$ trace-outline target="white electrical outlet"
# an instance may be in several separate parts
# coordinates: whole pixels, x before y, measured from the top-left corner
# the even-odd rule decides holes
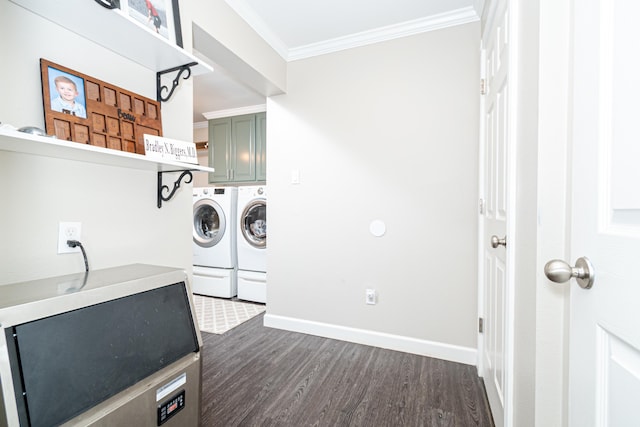
[[[373,289],[366,289],[366,293],[365,300],[366,304],[373,305],[375,305],[377,301],[376,300],[376,291]]]
[[[72,248],[67,245],[67,240],[80,240],[81,236],[81,222],[60,222],[59,225],[58,250],[58,254],[66,253],[70,253],[81,252],[79,247]]]

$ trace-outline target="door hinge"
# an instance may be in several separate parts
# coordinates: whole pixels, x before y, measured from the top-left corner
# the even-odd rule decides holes
[[[478,317],[478,331],[479,333],[483,333],[484,329],[483,320],[484,319],[480,317],[479,319]]]
[[[485,95],[486,93],[486,79],[482,78],[480,82],[480,93],[481,95]]]
[[[480,214],[484,214],[484,199],[480,198],[482,199],[479,199],[479,212]]]

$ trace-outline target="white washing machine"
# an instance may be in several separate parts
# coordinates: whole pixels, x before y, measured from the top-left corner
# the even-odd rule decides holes
[[[266,257],[267,251],[267,225],[266,218],[267,200],[266,185],[238,187],[238,194],[237,252],[238,260],[238,299],[266,303],[266,289],[267,261]]]
[[[236,187],[195,187],[193,193],[193,293],[224,298],[231,298],[237,295],[237,255],[236,244],[237,198],[238,192]]]

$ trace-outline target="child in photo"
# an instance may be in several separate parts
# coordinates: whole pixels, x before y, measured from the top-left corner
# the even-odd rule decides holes
[[[153,19],[153,24],[157,33],[161,32],[159,30],[162,22],[160,18],[158,13],[153,5],[150,0],[146,0],[146,4],[148,11],[148,22],[151,22]]]
[[[56,89],[59,95],[59,96],[51,100],[51,110],[69,114],[83,118],[86,118],[86,111],[83,105],[82,105],[74,100],[79,94],[75,82],[69,78],[61,75],[54,79]]]

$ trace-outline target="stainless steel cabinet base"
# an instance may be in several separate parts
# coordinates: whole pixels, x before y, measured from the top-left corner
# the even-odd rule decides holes
[[[167,402],[171,402],[173,397],[183,393],[183,408],[177,402],[162,427],[179,427],[196,426],[200,425],[201,403],[201,369],[202,361],[199,354],[193,354],[188,356],[159,372],[77,417],[62,425],[66,427],[77,426],[108,427],[117,426],[157,426],[159,422],[158,415],[158,407]],[[186,374],[185,383],[168,392],[164,397],[157,399],[158,390],[167,385],[178,385],[183,374]]]

